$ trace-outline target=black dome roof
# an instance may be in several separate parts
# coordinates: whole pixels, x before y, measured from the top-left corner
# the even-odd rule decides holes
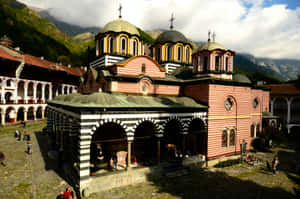
[[[175,30],[169,30],[167,31],[166,31],[160,34],[156,40],[155,44],[156,43],[160,43],[162,44],[168,42],[178,43],[177,42],[189,43],[189,42],[183,34]]]

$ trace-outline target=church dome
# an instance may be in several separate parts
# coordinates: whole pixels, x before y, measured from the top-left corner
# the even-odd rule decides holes
[[[238,73],[236,74],[234,74],[233,77],[233,81],[241,83],[246,83],[251,84],[252,83],[250,79],[246,76],[242,74]]]
[[[160,34],[156,40],[156,43],[161,43],[161,44],[169,42],[177,43],[178,42],[189,43],[188,39],[181,33],[175,30],[170,30],[166,31]]]
[[[220,49],[218,50],[223,50],[227,51],[227,48],[226,48],[222,45],[216,42],[208,42],[204,44],[203,44],[200,46],[199,47],[196,52],[198,52],[206,50],[211,51],[216,50]]]
[[[136,35],[140,36],[139,32],[135,26],[128,22],[124,20],[120,19],[116,20],[115,20],[108,23],[102,28],[101,33],[110,32],[124,32],[128,33],[132,35]]]

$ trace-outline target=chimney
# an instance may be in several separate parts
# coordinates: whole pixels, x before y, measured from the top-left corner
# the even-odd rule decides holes
[[[87,71],[87,67],[84,67],[84,71]]]
[[[44,60],[44,57],[42,56],[39,58],[42,60]]]
[[[71,68],[71,66],[72,65],[68,64],[68,68]]]
[[[20,47],[15,47],[15,50],[20,51]]]

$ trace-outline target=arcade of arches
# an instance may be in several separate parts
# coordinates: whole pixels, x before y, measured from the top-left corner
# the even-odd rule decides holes
[[[76,86],[63,84],[58,86],[52,85],[52,82],[39,81],[8,77],[0,76],[0,105],[1,115],[0,119],[3,126],[5,123],[9,123],[19,121],[33,120],[43,118],[47,100],[50,100],[54,97],[60,94],[68,94],[74,92],[76,92],[77,88]]]
[[[149,166],[159,164],[162,162],[177,162],[189,157],[193,156],[206,157],[207,140],[206,112],[176,113],[151,113],[147,112],[136,114],[128,112],[120,112],[117,114],[106,112],[100,115],[95,112],[91,112],[87,115],[76,115],[75,112],[66,112],[63,108],[52,107],[50,102],[47,108],[47,130],[55,141],[55,145],[63,151],[64,162],[67,162],[69,167],[77,174],[80,184],[84,183],[91,177],[115,170],[127,170],[132,167]],[[79,151],[70,155],[67,151]]]

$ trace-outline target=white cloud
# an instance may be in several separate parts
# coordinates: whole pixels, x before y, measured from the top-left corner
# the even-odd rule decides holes
[[[242,52],[248,52],[260,57],[285,58],[294,58],[299,59],[300,55],[300,51],[297,46],[300,42],[300,8],[293,10],[287,8],[287,5],[273,5],[269,7],[263,7],[264,1],[272,1],[270,0],[111,0],[109,1],[101,0],[21,0],[30,3],[40,4],[45,8],[51,8],[51,14],[67,22],[83,26],[103,26],[108,22],[118,18],[118,6],[122,2],[123,10],[123,18],[133,24],[146,30],[159,29],[169,29],[169,21],[172,11],[175,15],[175,28],[190,38],[197,41],[203,41],[207,40],[207,30],[216,30],[218,42],[235,51]]]

